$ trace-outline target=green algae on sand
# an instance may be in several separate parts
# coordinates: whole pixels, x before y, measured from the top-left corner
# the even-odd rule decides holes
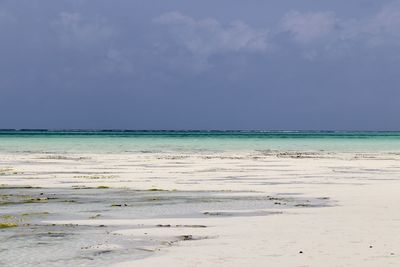
[[[7,222],[3,222],[5,223],[0,223],[0,229],[2,229],[15,227],[19,226],[15,223]]]

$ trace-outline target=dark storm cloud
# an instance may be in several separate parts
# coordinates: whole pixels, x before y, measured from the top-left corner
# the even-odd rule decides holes
[[[45,1],[9,0],[0,2],[0,128],[75,128],[240,129],[399,129],[400,95],[397,85],[400,81],[400,1],[372,1],[364,0],[325,2],[309,0],[299,1],[190,1],[87,1],[83,0],[63,1]]]

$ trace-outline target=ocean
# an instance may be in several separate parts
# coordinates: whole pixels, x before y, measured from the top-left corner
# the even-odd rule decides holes
[[[244,151],[262,151],[266,150],[301,151],[364,152],[391,151],[395,152],[400,151],[400,132],[356,132],[334,131],[129,131],[125,130],[75,131],[29,130],[2,130],[0,134],[0,152],[27,153],[31,152],[40,153],[66,152],[71,153],[76,152],[83,153],[87,152],[94,153],[167,152],[214,151],[218,152],[239,150]]]

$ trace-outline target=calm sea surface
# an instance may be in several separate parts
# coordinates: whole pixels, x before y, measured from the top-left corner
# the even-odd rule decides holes
[[[184,152],[197,151],[228,151],[243,150],[247,151],[266,150],[322,151],[345,152],[351,152],[355,151],[366,152],[389,151],[400,152],[400,132],[302,132],[287,132],[277,131],[271,132],[251,131],[130,131],[18,131],[0,131],[0,152],[21,152],[25,153],[34,152],[55,152],[60,153],[64,152],[97,153],[159,152],[180,151]]]

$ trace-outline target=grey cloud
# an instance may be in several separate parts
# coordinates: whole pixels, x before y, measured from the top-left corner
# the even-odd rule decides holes
[[[313,12],[303,13],[296,11],[292,11],[286,14],[281,21],[280,28],[284,31],[288,32],[293,38],[297,42],[305,44],[312,44],[320,40],[331,43],[341,41],[345,41],[349,42],[356,41],[362,41],[368,46],[373,46],[389,44],[400,45],[400,1],[395,1],[384,5],[377,13],[371,16],[357,18],[345,19],[337,17],[333,12]]]
[[[107,51],[106,58],[103,63],[104,68],[103,69],[108,72],[114,73],[118,73],[133,74],[135,70],[134,64],[135,58],[129,55],[129,52],[120,50],[118,49],[112,48]]]
[[[73,12],[62,12],[58,14],[57,19],[52,21],[50,24],[53,34],[52,38],[56,41],[56,49],[61,53],[70,55],[63,59],[78,65],[75,69],[68,70],[73,73],[78,70],[82,73],[87,73],[91,75],[117,73],[124,73],[131,72],[132,67],[128,59],[121,50],[118,39],[120,34],[117,27],[107,21],[105,17],[92,14]]]
[[[78,45],[80,46],[84,45],[84,46],[102,43],[111,39],[115,33],[115,30],[100,19],[96,18],[89,21],[84,19],[79,13],[74,13],[62,12],[57,20],[52,23],[57,32],[60,40],[63,45],[70,46]]]
[[[310,60],[314,60],[321,57],[334,59],[346,57],[351,54],[389,46],[393,48],[400,48],[400,1],[395,1],[382,6],[377,12],[368,16],[348,18],[342,18],[331,12],[307,12],[291,11],[284,15],[280,22],[276,32],[287,34],[300,50],[300,54],[306,59]]]
[[[400,35],[400,1],[397,1],[390,4],[384,6],[381,10],[376,16],[373,20],[373,26],[377,30],[383,33],[394,35]]]
[[[330,12],[301,13],[297,11],[291,11],[284,16],[280,22],[280,26],[282,30],[289,33],[293,38],[296,42],[303,43],[309,43],[320,39],[329,36],[335,29],[337,19],[334,13]]]
[[[399,46],[400,44],[400,1],[396,1],[382,7],[382,8],[375,17],[372,18],[363,29],[363,30],[372,37],[369,41],[369,44],[373,46],[387,45],[387,44]]]
[[[265,52],[269,46],[267,39],[268,32],[265,30],[258,30],[253,28],[241,21],[235,21],[225,26],[217,20],[209,18],[197,20],[191,17],[182,14],[178,12],[166,13],[155,19],[156,23],[166,26],[178,45],[182,46],[193,55],[199,59],[206,60],[211,56],[219,53],[238,52]]]

